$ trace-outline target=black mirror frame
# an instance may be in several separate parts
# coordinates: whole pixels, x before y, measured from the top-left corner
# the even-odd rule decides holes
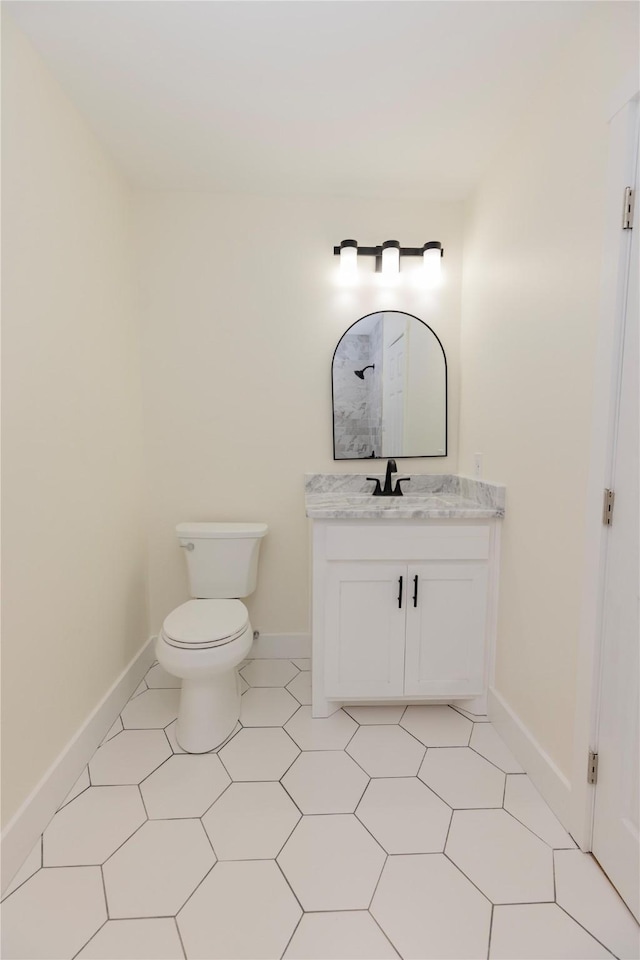
[[[441,349],[445,368],[445,450],[444,454],[403,455],[395,455],[393,459],[423,459],[442,458],[448,456],[448,367],[446,355],[441,341],[434,329],[424,321],[407,311],[395,310],[378,310],[365,315],[354,322],[344,331],[334,349],[331,366],[332,429],[333,460],[340,462],[344,460],[379,459],[384,460],[388,459],[387,455],[378,457],[336,457],[336,446],[335,439],[336,435],[335,414],[334,379],[333,373],[335,357],[339,346],[342,340],[357,323],[372,316],[382,313],[395,313],[410,317],[422,324],[433,334]]]

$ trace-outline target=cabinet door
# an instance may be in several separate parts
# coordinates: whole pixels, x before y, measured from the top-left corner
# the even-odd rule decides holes
[[[325,651],[325,696],[330,698],[402,696],[404,681],[405,616],[407,581],[407,565],[371,561],[354,563],[335,561],[327,565],[325,605],[326,646]],[[402,602],[400,607],[399,598],[402,581]]]
[[[484,685],[487,564],[482,562],[431,562],[410,565],[408,569],[407,614],[407,632],[404,695],[428,695],[448,698],[482,694]]]

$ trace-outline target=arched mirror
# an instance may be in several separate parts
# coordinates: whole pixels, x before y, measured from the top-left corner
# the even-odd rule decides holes
[[[348,459],[404,457],[441,457],[447,455],[447,368],[445,354],[440,340],[430,327],[413,315],[397,311],[372,313],[355,322],[341,338],[334,353],[332,368],[334,445],[334,460]]]

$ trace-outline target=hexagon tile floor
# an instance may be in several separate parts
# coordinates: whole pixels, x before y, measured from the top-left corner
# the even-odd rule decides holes
[[[179,693],[176,680],[154,665],[123,711],[11,885],[3,903],[3,958],[47,958],[230,960],[268,958],[462,960],[466,958],[638,958],[638,926],[592,858],[578,850],[485,718],[477,722],[448,706],[350,707],[315,721],[311,717],[309,660],[252,660],[244,664],[241,724],[218,753],[187,755],[177,745],[174,732]]]

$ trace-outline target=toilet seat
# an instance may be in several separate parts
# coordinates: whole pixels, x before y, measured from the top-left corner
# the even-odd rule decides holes
[[[171,612],[164,621],[162,631],[163,639],[171,646],[186,649],[206,649],[223,645],[232,642],[244,633],[249,623],[248,611],[242,602],[236,599],[217,599],[211,600],[199,599],[186,602]]]

